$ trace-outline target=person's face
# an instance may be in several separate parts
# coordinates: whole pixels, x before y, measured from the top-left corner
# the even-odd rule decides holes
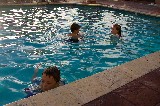
[[[113,34],[118,34],[118,32],[116,28],[116,27],[113,26],[111,29],[112,29],[111,32]]]
[[[75,33],[78,34],[79,33],[79,29],[75,30]]]
[[[47,91],[52,89],[56,87],[57,86],[57,82],[55,80],[52,76],[46,76],[46,74],[43,74],[42,77],[41,87],[42,91]]]

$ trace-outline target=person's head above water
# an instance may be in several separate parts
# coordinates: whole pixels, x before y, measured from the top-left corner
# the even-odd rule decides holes
[[[42,78],[41,87],[42,91],[47,91],[55,88],[59,86],[60,76],[60,70],[55,66],[51,67],[48,67],[47,70],[46,68],[42,74]]]
[[[75,31],[79,32],[79,29],[82,27],[76,23],[73,23],[70,28],[71,32],[74,33]]]
[[[117,24],[114,24],[112,28],[112,29],[111,33],[115,35],[119,35],[120,38],[121,36],[121,26]]]

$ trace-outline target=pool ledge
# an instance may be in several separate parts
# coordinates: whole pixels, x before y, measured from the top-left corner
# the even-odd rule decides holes
[[[23,99],[6,105],[9,106],[80,106],[85,104],[97,98],[114,90],[148,73],[160,67],[160,51],[153,53],[143,57],[121,65],[102,72],[80,80],[74,82],[57,88],[44,93],[38,94],[27,99]]]
[[[156,7],[155,5],[150,6],[152,5],[139,4],[132,2],[107,2],[109,1],[104,2],[100,1],[96,3],[91,4],[89,3],[83,2],[79,2],[75,0],[73,3],[73,1],[69,2],[41,2],[27,3],[17,4],[19,3],[15,4],[0,4],[0,6],[12,6],[10,5],[17,6],[22,6],[27,5],[25,6],[32,5],[45,5],[52,4],[50,5],[62,4],[66,4],[70,5],[68,4],[75,5],[80,5],[95,6],[101,6],[111,8],[118,10],[126,11],[135,13],[136,15],[137,13],[142,14],[156,17],[160,17],[160,12],[157,10],[160,8],[159,3]],[[132,4],[133,5],[128,5],[128,4]],[[138,8],[135,8],[136,7]]]

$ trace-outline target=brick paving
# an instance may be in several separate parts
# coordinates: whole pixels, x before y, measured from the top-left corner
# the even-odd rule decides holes
[[[159,106],[160,104],[160,68],[159,68],[135,80],[113,91],[98,98],[90,102],[83,105],[84,106]]]

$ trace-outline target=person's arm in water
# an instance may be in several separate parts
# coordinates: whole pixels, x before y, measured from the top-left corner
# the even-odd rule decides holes
[[[38,73],[39,67],[42,65],[38,64],[35,69],[34,72],[33,76],[31,81],[33,82],[34,78],[36,78]]]
[[[66,36],[73,36],[73,34],[71,33]]]

